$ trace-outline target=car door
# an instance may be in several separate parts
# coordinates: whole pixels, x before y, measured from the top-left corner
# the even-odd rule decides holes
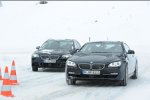
[[[134,54],[128,54],[128,50],[130,50],[129,46],[126,44],[124,44],[124,47],[126,52],[127,58],[126,58],[128,62],[128,73],[131,74],[134,72],[135,68],[136,61],[135,56]]]

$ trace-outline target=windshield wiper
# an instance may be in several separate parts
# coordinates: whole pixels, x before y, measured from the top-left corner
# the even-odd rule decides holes
[[[112,52],[90,52],[93,53],[114,53]]]
[[[93,53],[108,53],[106,52],[90,52]]]

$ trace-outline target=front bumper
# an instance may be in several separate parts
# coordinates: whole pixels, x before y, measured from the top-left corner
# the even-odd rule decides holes
[[[74,67],[66,66],[66,77],[70,79],[81,80],[123,80],[125,74],[125,70],[124,72],[126,65],[126,63],[121,63],[123,64],[119,67],[113,68],[108,68],[107,65],[104,69],[100,70],[100,75],[86,75],[82,73],[83,71],[83,69],[81,69],[78,67],[72,68]]]
[[[32,66],[40,68],[65,68],[66,60],[68,59],[58,59],[57,58],[56,63],[45,63],[44,60],[43,60],[39,58],[32,58],[31,61]]]

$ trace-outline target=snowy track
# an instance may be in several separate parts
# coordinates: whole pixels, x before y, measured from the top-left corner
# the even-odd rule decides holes
[[[11,60],[15,58],[18,78],[19,82],[19,86],[16,86],[12,87],[12,91],[15,96],[14,98],[8,98],[1,96],[0,95],[0,100],[10,100],[8,99],[17,100],[68,100],[100,100],[98,99],[105,100],[134,100],[132,99],[138,100],[142,100],[140,99],[146,100],[150,100],[150,95],[149,97],[150,89],[150,76],[149,78],[150,72],[150,66],[149,68],[150,62],[147,60],[150,59],[149,54],[150,53],[140,53],[140,52],[136,54],[138,56],[139,62],[139,78],[136,80],[129,79],[128,84],[126,87],[121,86],[117,86],[117,84],[113,82],[104,82],[100,81],[96,82],[82,81],[84,82],[78,81],[76,86],[68,86],[65,81],[65,73],[62,71],[54,69],[41,69],[40,68],[38,72],[33,72],[31,71],[30,60],[30,54],[19,54],[3,55],[2,56],[3,59],[0,59],[0,64],[4,63],[4,64],[9,66],[9,70],[10,70]],[[4,71],[4,67],[2,67],[2,71]]]

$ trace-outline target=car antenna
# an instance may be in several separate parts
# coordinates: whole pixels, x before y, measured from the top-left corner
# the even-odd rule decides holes
[[[109,41],[109,38],[107,36],[107,41]]]
[[[109,37],[107,35],[109,34],[106,34],[106,40],[109,41]]]
[[[91,37],[89,37],[89,43],[91,41]]]

